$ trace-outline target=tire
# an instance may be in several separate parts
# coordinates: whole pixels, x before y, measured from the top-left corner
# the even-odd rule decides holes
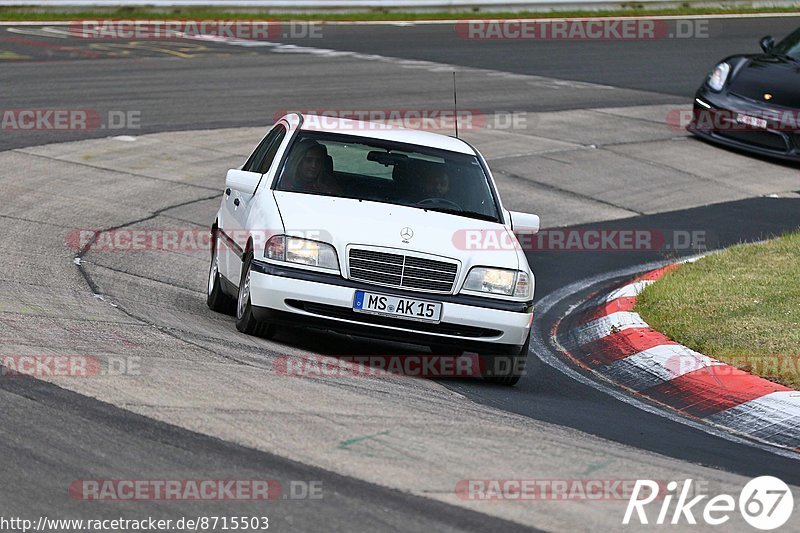
[[[252,252],[248,251],[244,257],[236,307],[236,327],[241,332],[250,335],[265,337],[271,337],[274,333],[274,325],[259,322],[255,317],[252,311],[252,307],[250,297],[250,281],[252,257]]]
[[[207,284],[207,306],[214,311],[230,315],[234,314],[235,310],[235,300],[223,292],[221,285],[221,275],[219,272],[219,253],[216,228],[212,228],[212,242],[211,263],[209,269]]]
[[[523,346],[504,347],[495,351],[491,354],[487,353],[479,356],[481,374],[485,381],[495,384],[507,386],[514,386],[524,374],[530,345],[530,333]]]

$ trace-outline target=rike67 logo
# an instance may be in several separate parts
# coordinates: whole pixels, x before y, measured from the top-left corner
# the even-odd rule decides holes
[[[692,479],[685,480],[682,485],[675,481],[667,483],[665,492],[661,493],[662,484],[652,480],[637,480],[627,506],[622,523],[627,526],[633,518],[641,524],[670,525],[684,524],[696,525],[700,518],[706,525],[717,526],[726,524],[734,514],[738,505],[738,511],[749,525],[760,530],[773,530],[785,525],[791,516],[794,506],[793,495],[788,485],[778,478],[770,476],[762,476],[753,479],[744,486],[737,499],[733,495],[724,494],[716,495],[705,501],[709,496],[704,494],[692,495]],[[645,507],[654,502],[658,502],[653,507],[658,509],[657,516],[649,515]]]

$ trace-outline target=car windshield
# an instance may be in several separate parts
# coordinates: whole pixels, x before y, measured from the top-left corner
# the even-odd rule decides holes
[[[800,60],[800,27],[781,41],[773,48],[772,52],[778,55],[786,56],[796,60]]]
[[[376,139],[322,132],[301,132],[293,144],[282,169],[276,186],[277,190],[334,196],[402,205],[494,221],[499,221],[497,204],[482,166],[476,156],[419,146]]]

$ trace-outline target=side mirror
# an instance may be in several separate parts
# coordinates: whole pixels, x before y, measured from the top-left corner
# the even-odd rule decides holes
[[[765,36],[759,40],[759,44],[761,48],[764,52],[770,52],[775,44],[775,39],[771,36]]]
[[[253,194],[262,176],[261,174],[237,169],[231,169],[227,172],[226,179],[226,187],[239,191],[245,194]]]
[[[511,220],[512,231],[517,232],[538,233],[540,226],[540,217],[537,215],[519,212],[509,211],[509,213]]]

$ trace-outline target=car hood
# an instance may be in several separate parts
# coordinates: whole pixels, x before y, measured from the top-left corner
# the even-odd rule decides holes
[[[770,55],[757,55],[749,58],[737,71],[729,86],[729,92],[770,105],[793,108],[800,108],[800,63]],[[773,97],[766,101],[764,94],[769,94]]]
[[[341,265],[345,263],[347,245],[364,245],[397,249],[398,253],[405,251],[423,253],[461,261],[463,272],[470,267],[479,265],[515,269],[520,268],[520,252],[507,244],[513,237],[508,229],[502,224],[416,208],[370,201],[279,191],[273,191],[287,233],[298,232],[314,237],[319,231],[318,240],[332,243],[336,247]],[[400,232],[405,228],[413,230],[413,237],[403,239]]]

